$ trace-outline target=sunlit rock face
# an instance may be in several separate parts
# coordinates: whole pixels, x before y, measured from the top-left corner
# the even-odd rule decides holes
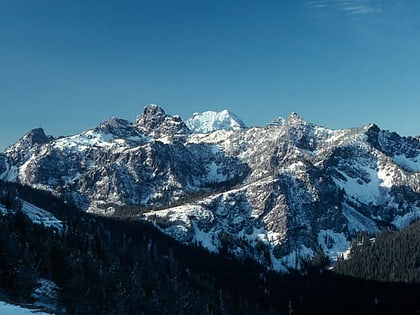
[[[143,205],[139,219],[151,221],[164,232],[184,243],[201,245],[213,252],[229,252],[240,258],[252,258],[271,268],[282,270],[299,267],[303,259],[313,256],[320,248],[333,259],[345,252],[357,231],[375,232],[385,228],[401,228],[420,215],[420,138],[402,137],[372,124],[360,128],[333,130],[312,124],[293,112],[288,118],[277,118],[265,127],[247,128],[240,119],[228,111],[196,114],[185,124],[179,116],[169,116],[158,105],[150,105],[132,122],[116,118],[112,118],[92,129],[73,136],[55,138],[46,135],[41,128],[31,131],[0,155],[0,175],[3,180],[14,181],[50,191],[85,210],[104,215],[111,215],[118,205]]]

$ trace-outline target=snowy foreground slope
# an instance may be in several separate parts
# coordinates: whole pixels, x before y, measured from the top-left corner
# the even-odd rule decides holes
[[[299,267],[303,258],[311,257],[321,249],[333,259],[345,252],[358,231],[375,232],[388,227],[401,228],[420,215],[420,142],[418,138],[402,137],[395,133],[382,130],[374,124],[346,130],[333,130],[312,124],[294,113],[287,118],[278,118],[265,127],[245,128],[237,118],[238,128],[233,122],[214,124],[219,113],[195,114],[186,124],[177,116],[169,116],[158,106],[150,105],[133,122],[112,118],[92,129],[73,136],[56,138],[46,136],[41,128],[31,131],[0,155],[0,179],[14,181],[50,191],[88,211],[110,216],[122,205],[140,205],[138,218],[152,222],[163,231],[184,243],[199,244],[214,252],[227,251],[239,257],[251,257],[270,268],[285,270],[289,267]],[[225,110],[219,117],[237,117]]]
[[[5,315],[31,315],[35,314],[42,315],[47,315],[47,313],[39,312],[38,310],[34,309],[30,309],[15,305],[0,301],[0,314]]]

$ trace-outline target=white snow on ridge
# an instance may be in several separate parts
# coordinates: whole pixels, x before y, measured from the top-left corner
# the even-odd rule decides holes
[[[76,151],[83,151],[88,149],[92,146],[107,147],[111,145],[109,141],[113,140],[113,137],[109,134],[94,132],[93,130],[89,130],[89,131],[79,134],[55,140],[55,146],[61,148],[70,148]]]
[[[246,126],[241,119],[232,113],[227,110],[224,110],[220,112],[211,111],[207,111],[200,114],[195,112],[191,118],[187,119],[185,123],[190,130],[196,133],[209,133],[218,130],[238,130],[246,128]]]
[[[57,229],[61,231],[63,227],[62,221],[58,220],[53,214],[30,203],[25,201],[23,201],[22,210],[31,220],[34,223],[43,225],[47,227],[52,227]]]
[[[404,155],[395,155],[393,158],[393,162],[407,170],[413,172],[420,172],[420,155],[414,158],[408,158]]]
[[[150,141],[147,137],[132,136],[125,138],[121,138],[113,134],[102,131],[97,131],[92,129],[82,133],[67,137],[60,138],[54,141],[54,146],[60,149],[70,149],[73,151],[83,151],[87,150],[92,147],[97,147],[109,149],[116,149],[120,148],[124,149],[132,146],[126,141],[139,143],[143,141]]]

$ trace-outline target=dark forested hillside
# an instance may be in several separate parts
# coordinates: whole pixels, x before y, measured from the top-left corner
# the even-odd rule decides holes
[[[57,306],[54,313],[81,314],[313,314],[411,314],[420,309],[419,295],[420,291],[418,285],[384,283],[353,278],[326,271],[310,261],[303,273],[293,271],[283,275],[267,271],[252,261],[238,261],[229,256],[213,255],[200,248],[183,246],[146,223],[124,221],[88,215],[46,193],[18,185],[0,182],[0,201],[9,212],[0,216],[0,293],[15,302],[31,302],[34,298],[33,293],[40,279],[52,280],[57,286]],[[32,223],[20,209],[23,199],[51,212],[64,223],[62,231]]]
[[[54,281],[58,287],[58,299],[61,306],[70,314],[172,314],[241,313],[257,313],[261,311],[257,303],[251,304],[239,295],[233,295],[221,288],[216,287],[213,279],[208,273],[198,273],[182,267],[175,257],[177,243],[162,235],[147,224],[122,222],[93,217],[80,212],[52,197],[29,188],[11,184],[2,183],[1,196],[2,204],[11,211],[0,216],[0,288],[7,296],[15,301],[29,302],[40,278]],[[19,209],[18,196],[45,208],[66,222],[63,232],[32,223]]]
[[[366,234],[359,235],[358,239],[354,243],[351,250],[351,259],[339,261],[335,267],[338,273],[365,279],[372,279],[382,281],[397,282],[420,283],[420,221],[416,221],[401,231],[391,231],[379,233],[374,237],[370,237]]]

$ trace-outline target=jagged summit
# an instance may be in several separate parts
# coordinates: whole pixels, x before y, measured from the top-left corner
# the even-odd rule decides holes
[[[94,132],[92,133],[109,135],[111,139],[126,139],[126,140],[143,138],[144,136],[143,132],[137,128],[130,122],[126,120],[118,118],[113,117],[108,120],[101,123],[91,131]]]
[[[131,124],[128,120],[122,119],[115,117],[111,117],[111,118],[105,121],[100,123],[98,126],[98,128],[105,129],[103,130],[119,128],[124,127]]]
[[[157,127],[164,121],[167,116],[165,112],[162,108],[155,104],[151,104],[149,105],[144,107],[144,109],[143,113],[136,118],[135,124],[140,127],[147,128],[148,130],[153,129]]]
[[[218,130],[239,130],[247,128],[244,122],[236,115],[228,110],[223,110],[219,112],[213,111],[206,111],[202,113],[194,113],[192,117],[185,122],[189,129],[195,133],[207,133],[212,132]]]
[[[291,112],[287,118],[281,117],[281,116],[276,118],[271,121],[270,120],[269,126],[287,126],[285,125],[292,126],[297,126],[304,125],[311,126],[315,125],[311,123],[306,120],[301,116],[295,112]]]
[[[36,145],[41,145],[49,142],[53,140],[54,139],[52,136],[46,135],[43,128],[35,128],[26,133],[25,135],[14,144],[10,146],[5,150],[8,151],[12,151],[17,149],[18,148],[27,148],[32,147]]]
[[[400,136],[396,133],[382,130],[373,124],[357,128],[333,130],[310,123],[295,113],[273,121],[278,127],[246,128],[239,118],[229,111],[196,113],[188,122],[193,134],[179,117],[167,115],[158,105],[148,105],[134,122],[113,118],[101,123],[97,127],[73,136],[57,138],[47,137],[42,129],[32,130],[0,156],[0,179],[17,182],[50,191],[73,202],[83,209],[100,214],[108,214],[118,210],[118,205],[139,205],[147,209],[142,218],[154,223],[163,231],[184,243],[199,244],[214,252],[224,249],[243,258],[252,258],[271,268],[278,270],[296,266],[300,256],[312,256],[321,247],[332,259],[346,250],[355,234],[360,231],[375,232],[387,226],[402,227],[420,215],[420,142],[418,138]],[[234,132],[211,132],[220,129],[235,130]]]
[[[160,138],[181,139],[188,135],[191,132],[179,116],[171,116],[166,114],[162,108],[155,104],[150,104],[144,108],[143,113],[136,118],[134,125],[142,131],[147,135],[156,138]]]
[[[305,120],[305,119],[295,112],[292,112],[288,117],[286,122],[287,122],[288,125],[311,125],[313,124],[309,122]]]
[[[24,137],[19,141],[23,141],[25,142],[29,145],[42,144],[46,143],[52,140],[54,138],[51,136],[47,136],[45,133],[43,128],[35,128],[24,135]]]

